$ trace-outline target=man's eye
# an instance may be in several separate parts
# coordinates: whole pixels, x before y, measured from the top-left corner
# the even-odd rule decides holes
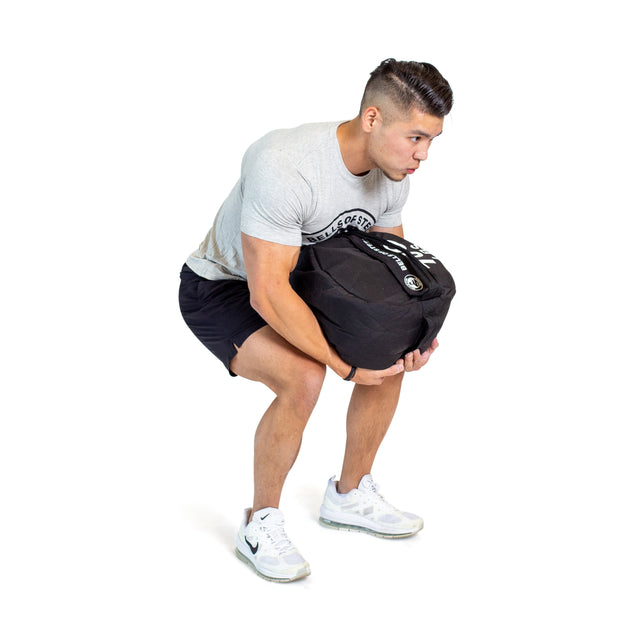
[[[417,143],[420,139],[420,136],[414,136],[410,138],[411,140],[412,141]]]

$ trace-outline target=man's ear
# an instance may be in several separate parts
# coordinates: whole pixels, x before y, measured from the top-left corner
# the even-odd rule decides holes
[[[361,117],[361,125],[364,132],[367,133],[371,132],[375,126],[379,125],[381,121],[381,113],[379,107],[371,106],[366,108]]]

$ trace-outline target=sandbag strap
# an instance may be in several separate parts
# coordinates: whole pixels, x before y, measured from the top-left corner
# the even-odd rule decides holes
[[[354,246],[386,265],[406,293],[411,296],[422,297],[431,286],[432,278],[429,274],[429,269],[437,263],[433,255],[397,236],[379,232],[366,233],[350,226],[341,233],[349,237]]]

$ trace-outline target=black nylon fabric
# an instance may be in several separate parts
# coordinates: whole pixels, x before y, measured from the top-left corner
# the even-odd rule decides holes
[[[455,292],[455,284],[449,272],[433,255],[408,241],[392,234],[377,232],[366,233],[354,228],[349,228],[325,241],[302,247],[297,265],[290,277],[291,285],[313,311],[327,339],[344,361],[354,366],[370,369],[385,369],[416,348],[424,351],[441,330]]]

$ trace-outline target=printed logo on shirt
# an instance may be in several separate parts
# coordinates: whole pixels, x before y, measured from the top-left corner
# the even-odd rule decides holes
[[[307,243],[315,243],[323,241],[331,237],[341,230],[349,226],[356,227],[365,232],[374,225],[376,221],[372,214],[363,209],[353,209],[344,212],[337,216],[334,220],[321,230],[309,233],[303,233],[303,240]]]

